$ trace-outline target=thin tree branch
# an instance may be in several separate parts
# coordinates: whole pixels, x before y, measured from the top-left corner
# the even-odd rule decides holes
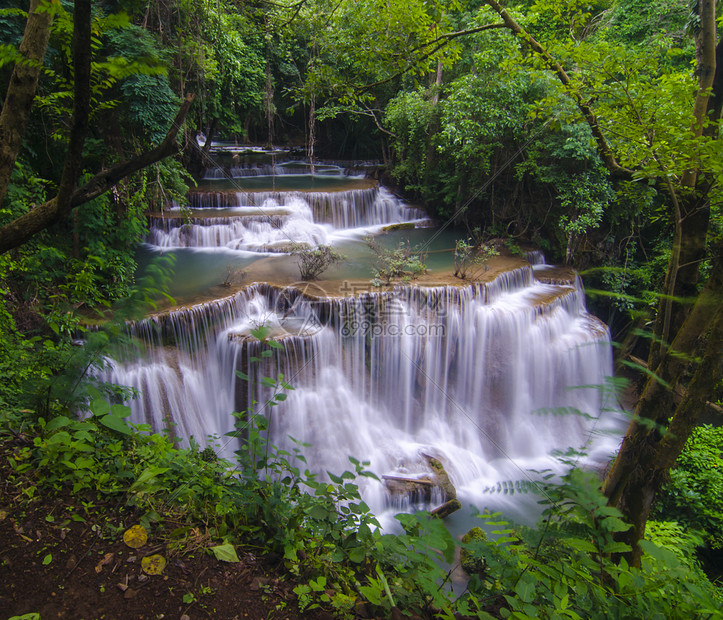
[[[568,88],[568,92],[575,102],[578,108],[582,113],[591,130],[598,147],[599,152],[604,164],[609,171],[616,176],[628,179],[632,177],[632,170],[625,168],[618,163],[603,133],[596,115],[592,109],[583,99],[580,93],[573,88],[569,76],[564,69],[541,44],[516,22],[496,0],[484,0],[488,5],[499,14],[508,28],[527,43],[533,50],[545,60],[550,68],[557,76],[560,82]]]
[[[184,122],[195,96],[188,94],[163,141],[155,148],[138,156],[114,166],[97,174],[87,183],[72,194],[70,202],[71,210],[96,198],[110,189],[120,181],[131,174],[178,152],[179,148],[176,139],[178,132]],[[54,198],[14,220],[0,229],[0,254],[25,243],[36,234],[62,219],[64,215],[59,210],[57,198]]]
[[[444,34],[409,51],[412,52],[419,51],[433,45],[437,45],[430,51],[426,52],[419,57],[410,62],[403,68],[386,78],[362,87],[358,92],[363,93],[377,87],[385,84],[403,75],[413,69],[420,62],[432,56],[438,51],[450,43],[454,39],[467,35],[492,29],[504,28],[508,26],[502,22],[498,24],[490,24],[467,30]]]

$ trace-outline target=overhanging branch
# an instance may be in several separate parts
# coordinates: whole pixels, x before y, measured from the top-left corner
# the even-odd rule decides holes
[[[430,57],[447,45],[454,39],[481,32],[494,29],[506,28],[508,26],[504,23],[496,23],[494,24],[488,24],[470,29],[443,34],[409,51],[416,52],[427,49],[420,57],[409,63],[406,66],[385,79],[369,84],[360,89],[362,93],[387,83],[399,77],[412,70],[420,62]]]
[[[194,95],[187,95],[164,140],[153,149],[138,156],[115,165],[97,174],[87,183],[73,192],[70,202],[71,210],[96,198],[109,190],[124,178],[146,167],[178,152],[179,148],[176,139],[179,129],[183,124],[194,99]],[[56,197],[22,215],[0,229],[0,254],[25,243],[36,234],[59,221],[64,217],[59,208]]]
[[[516,22],[496,0],[484,0],[492,9],[499,14],[508,29],[525,41],[532,49],[536,53],[542,57],[564,86],[568,87],[570,95],[583,115],[592,133],[597,145],[599,153],[604,164],[609,171],[616,176],[628,179],[632,177],[632,170],[625,168],[618,163],[600,127],[597,117],[592,109],[578,92],[571,88],[571,81],[567,73],[559,63],[541,44]]]

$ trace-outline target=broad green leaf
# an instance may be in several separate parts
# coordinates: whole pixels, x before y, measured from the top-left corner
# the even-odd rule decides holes
[[[240,561],[235,550],[234,546],[229,543],[226,543],[221,545],[215,546],[210,548],[217,560],[221,561],[228,562],[236,563]]]
[[[625,553],[630,551],[631,547],[629,544],[621,542],[612,542],[605,545],[603,549],[603,553],[609,554],[610,553]]]
[[[131,435],[131,429],[127,425],[124,419],[116,417],[112,415],[106,415],[99,418],[100,423],[109,428],[116,431],[126,435]]]
[[[329,512],[326,507],[319,504],[315,504],[309,508],[305,511],[307,515],[315,519],[323,520],[328,518]]]
[[[623,532],[629,530],[632,526],[632,525],[623,521],[623,520],[616,517],[607,517],[602,523],[603,527],[608,531],[613,532]]]
[[[589,540],[575,538],[565,540],[565,544],[573,548],[583,552],[593,553],[597,551],[597,548]]]
[[[129,490],[133,491],[155,477],[169,470],[169,468],[165,468],[149,466],[142,472],[136,480],[131,486]]]
[[[45,430],[49,432],[68,425],[70,423],[70,419],[66,416],[61,416],[56,417],[50,420],[46,425]]]
[[[106,399],[102,398],[95,398],[90,404],[90,411],[96,416],[104,416],[110,412],[110,405]]]
[[[110,413],[114,416],[120,418],[125,418],[130,417],[131,411],[130,407],[123,405],[115,404],[110,407]]]
[[[516,593],[524,603],[529,603],[533,601],[535,592],[535,587],[534,583],[523,578],[518,583],[515,588]]]

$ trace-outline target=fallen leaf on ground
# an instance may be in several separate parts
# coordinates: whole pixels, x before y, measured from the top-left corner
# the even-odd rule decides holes
[[[142,570],[149,575],[160,575],[166,567],[166,559],[162,556],[158,554],[149,556],[144,557],[141,562]]]
[[[148,537],[147,533],[144,527],[140,525],[134,525],[123,534],[123,541],[128,546],[135,549],[139,548],[146,544]]]
[[[111,562],[114,556],[114,553],[106,553],[103,558],[95,567],[95,572],[100,573],[103,567]]]

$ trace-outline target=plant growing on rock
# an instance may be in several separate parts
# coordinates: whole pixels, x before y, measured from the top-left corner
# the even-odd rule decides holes
[[[327,269],[334,264],[345,260],[345,256],[335,251],[331,246],[325,245],[320,245],[313,247],[306,244],[292,244],[290,251],[291,254],[298,257],[298,264],[300,272],[300,276],[302,280],[315,280]]]
[[[484,270],[485,273],[489,269],[488,262],[491,257],[499,255],[499,252],[491,245],[473,242],[470,238],[466,239],[460,239],[456,241],[454,252],[454,276],[463,279],[476,280]]]
[[[367,237],[365,241],[375,254],[375,259],[373,267],[375,277],[372,281],[375,286],[388,285],[396,278],[401,278],[408,281],[426,272],[426,252],[412,246],[409,241],[402,242],[394,249],[388,249],[381,247],[372,237]]]
[[[221,285],[226,288],[230,288],[235,282],[242,282],[248,274],[248,270],[238,267],[231,265],[227,265],[225,272],[224,279]]]

